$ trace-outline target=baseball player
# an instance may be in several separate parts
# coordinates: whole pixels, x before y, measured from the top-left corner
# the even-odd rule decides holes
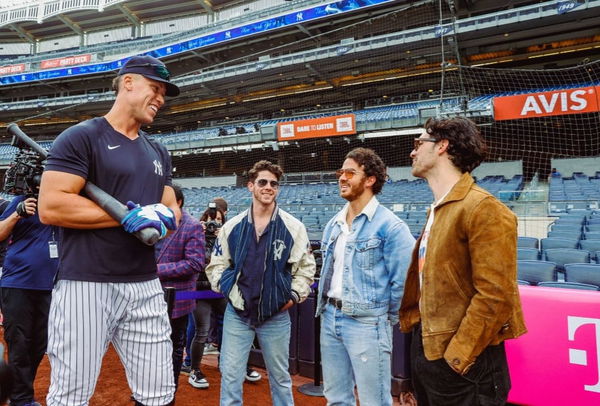
[[[175,229],[180,213],[171,184],[171,166],[169,154],[163,146],[151,140],[140,129],[142,125],[150,124],[165,101],[165,96],[177,96],[180,90],[170,80],[168,71],[163,63],[151,56],[134,56],[125,63],[112,83],[117,98],[106,116],[86,120],[64,131],[54,142],[41,182],[39,212],[42,222],[63,227],[59,247],[60,263],[50,310],[48,353],[51,366],[51,382],[47,399],[47,406],[86,406],[93,393],[108,344],[112,343],[125,367],[127,378],[137,405],[159,406],[172,404],[175,388],[173,377],[171,331],[162,288],[157,276],[153,247],[144,245],[131,234],[143,228],[154,227],[163,238],[169,229]],[[88,180],[128,206],[130,211],[120,224],[81,192]]]

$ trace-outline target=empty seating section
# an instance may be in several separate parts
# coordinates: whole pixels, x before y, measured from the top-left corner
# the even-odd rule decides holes
[[[302,221],[310,232],[317,232],[322,231],[327,222],[345,205],[346,201],[340,197],[337,183],[322,183],[282,184],[278,200],[280,206],[291,213]],[[390,209],[407,224],[414,235],[418,236],[425,224],[427,210],[433,200],[433,196],[426,182],[422,180],[401,180],[387,183],[378,197],[379,202]],[[251,198],[246,188],[224,187],[213,187],[211,188],[190,188],[184,189],[186,200],[186,208],[195,215],[201,215],[213,198],[219,196],[224,197],[230,204],[230,217],[247,208],[251,202]],[[489,187],[496,195],[511,188],[518,192],[523,184],[520,176],[508,180],[501,176],[485,177],[480,183],[485,187]],[[285,181],[293,182],[296,175],[286,175]],[[315,175],[315,181],[324,179],[324,175]],[[303,181],[310,181],[309,175],[303,175]]]
[[[549,195],[550,211],[557,213],[566,212],[572,210],[582,210],[598,208],[598,201],[600,201],[600,179],[596,176],[590,177],[582,173],[575,172],[572,177],[552,177],[550,180]]]
[[[600,290],[600,212],[588,209],[571,209],[567,212],[558,214],[558,218],[549,226],[548,237],[540,239],[529,237],[520,236],[518,240],[518,280],[520,284],[578,289]],[[540,249],[538,251],[538,240]]]
[[[518,260],[538,260],[540,256],[539,250],[536,248],[518,248],[517,251],[517,256]]]
[[[543,252],[548,249],[559,248],[578,248],[578,243],[579,243],[578,239],[565,238],[551,237],[541,239],[541,248]]]
[[[533,248],[538,249],[539,247],[539,241],[537,238],[531,237],[525,237],[521,236],[519,237],[518,238],[518,247],[521,248]]]
[[[556,264],[552,262],[542,261],[535,261],[519,260],[517,266],[517,275],[518,280],[526,281],[531,285],[535,285],[545,281],[557,281],[557,275]]]
[[[565,264],[576,263],[590,263],[590,253],[584,250],[569,248],[552,248],[544,250],[544,259],[547,261],[554,262],[557,266],[557,270],[563,272]]]
[[[584,283],[593,285],[600,286],[600,264],[574,263],[571,264],[567,264],[564,266],[565,270],[565,281],[569,282],[573,282]]]
[[[554,282],[542,282],[538,284],[538,286],[545,287],[559,288],[568,289],[591,290],[596,291],[600,290],[598,286],[587,284],[572,282],[565,282],[558,281]]]

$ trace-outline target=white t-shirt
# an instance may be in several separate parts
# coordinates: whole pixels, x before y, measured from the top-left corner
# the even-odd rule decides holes
[[[341,231],[336,240],[333,255],[333,273],[330,287],[327,293],[328,297],[339,299],[342,299],[343,271],[345,263],[345,250],[348,237],[351,233],[350,226],[346,223],[346,218],[349,206],[348,202],[338,214],[335,221],[340,225]],[[369,219],[371,219],[380,203],[378,201],[374,195],[363,209],[359,215],[364,213]]]
[[[432,227],[434,221],[435,213],[435,208],[443,201],[450,191],[451,189],[436,202],[432,203],[430,206],[430,213],[420,242],[418,254],[418,265],[420,286],[422,286],[422,271],[424,266],[428,240],[430,235],[430,231]]]

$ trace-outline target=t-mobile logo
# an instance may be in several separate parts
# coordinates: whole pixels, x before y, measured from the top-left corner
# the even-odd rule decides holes
[[[579,327],[590,324],[595,325],[595,334],[597,367],[597,377],[600,373],[600,319],[580,317],[568,316],[568,337],[570,341],[574,341],[575,334]],[[572,364],[587,366],[588,352],[585,350],[569,348],[569,362]],[[600,393],[600,375],[597,384],[591,385],[584,385],[584,389],[587,391]]]

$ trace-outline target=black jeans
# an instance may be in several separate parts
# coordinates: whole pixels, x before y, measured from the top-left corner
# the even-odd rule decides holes
[[[477,358],[474,364],[465,375],[458,374],[448,365],[444,358],[432,361],[425,359],[422,341],[421,324],[414,327],[411,348],[411,360],[412,378],[418,405],[423,406],[429,405],[434,406],[504,406],[511,386],[504,345],[488,346]]]
[[[173,345],[173,368],[176,388],[177,388],[179,376],[183,360],[183,353],[185,346],[188,315],[185,315],[178,318],[170,319],[171,329],[172,329],[171,338]]]
[[[194,315],[195,327],[195,334],[191,346],[191,361],[190,365],[192,370],[200,370],[204,351],[204,344],[206,343],[211,321],[211,314],[220,314],[222,315],[227,304],[227,301],[224,297],[219,299],[205,299],[197,300],[193,315]],[[217,343],[220,349],[220,339]]]
[[[14,385],[12,393],[10,397],[11,405],[21,406],[34,400],[34,393],[33,384],[39,365],[47,348],[47,335],[48,317],[51,298],[51,291],[13,288],[1,288],[2,311],[4,318],[4,337],[8,347],[8,356],[10,365],[13,369]]]

